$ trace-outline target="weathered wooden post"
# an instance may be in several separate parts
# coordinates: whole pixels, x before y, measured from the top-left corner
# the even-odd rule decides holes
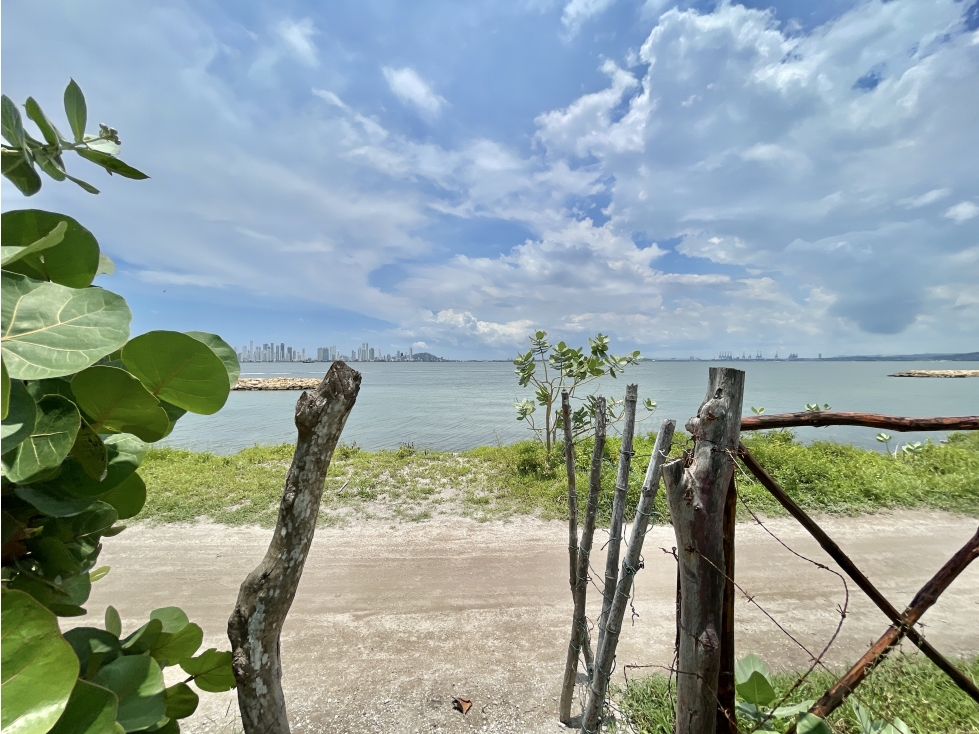
[[[361,375],[342,362],[334,362],[326,376],[314,392],[302,394],[297,403],[295,417],[298,434],[296,450],[286,481],[275,530],[265,557],[241,585],[236,605],[228,624],[242,725],[245,734],[290,734],[281,682],[280,633],[294,598],[313,537],[326,474],[337,442],[360,389]]]
[[[601,487],[601,474],[606,438],[607,407],[605,397],[598,397],[596,401],[594,445],[590,470],[588,502],[580,540],[578,545],[574,580],[576,587],[573,597],[574,605],[572,627],[560,702],[559,715],[560,721],[568,727],[572,724],[571,709],[580,653],[584,653],[586,666],[591,667],[591,654],[586,619],[586,605],[589,564],[597,515],[598,499]]]
[[[624,616],[631,592],[634,578],[641,565],[641,555],[644,539],[653,510],[659,484],[661,469],[669,455],[676,421],[665,420],[660,428],[648,466],[633,526],[626,556],[623,560],[619,579],[606,625],[606,633],[596,652],[595,664],[588,697],[581,723],[582,731],[590,733],[600,730],[605,697]]]
[[[735,468],[735,459],[739,438],[745,372],[728,368],[711,368],[707,395],[697,414],[685,426],[696,441],[690,458],[674,460],[663,467],[663,478],[676,536],[681,585],[680,636],[677,681],[676,734],[714,734],[716,729],[718,680],[721,655],[722,614],[727,564],[724,553],[723,530],[724,507]]]
[[[736,483],[733,475],[727,491],[724,508],[723,527],[723,546],[725,561],[725,580],[722,613],[722,621],[717,702],[717,725],[716,734],[738,734],[738,730],[735,703],[736,696],[735,683],[735,639],[734,624],[735,602],[735,546],[737,495]]]

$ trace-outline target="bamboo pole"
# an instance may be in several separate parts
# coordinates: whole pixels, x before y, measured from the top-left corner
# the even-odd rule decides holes
[[[626,555],[622,562],[621,571],[614,598],[606,624],[606,633],[596,652],[595,665],[588,698],[582,718],[581,728],[585,732],[596,732],[600,730],[605,697],[626,607],[630,596],[634,577],[641,565],[641,552],[658,489],[662,465],[668,457],[675,428],[675,420],[665,420],[661,425],[647,469]]]
[[[752,416],[742,418],[741,431],[750,431],[790,427],[844,425],[864,426],[901,432],[910,431],[955,430],[979,430],[979,416],[941,417],[910,418],[858,412],[808,411],[798,413]]]
[[[606,399],[599,396],[596,400],[595,427],[595,436],[590,471],[588,500],[578,551],[574,578],[577,586],[577,594],[573,596],[574,602],[573,620],[560,701],[559,719],[566,726],[572,726],[571,709],[579,659],[579,655],[583,652],[589,675],[593,664],[586,620],[586,602],[590,554],[592,547],[597,515],[599,493],[601,488],[601,474],[607,427]]]
[[[598,625],[598,642],[596,650],[601,649],[608,617],[618,579],[619,561],[622,538],[622,526],[633,452],[633,443],[638,389],[636,384],[630,384],[626,389],[623,417],[622,439],[610,526],[603,594],[602,610]]]
[[[681,592],[680,633],[677,679],[676,734],[714,734],[716,725],[718,677],[721,657],[720,642],[725,581],[723,570],[726,566],[723,538],[724,505],[735,467],[735,454],[738,444],[744,384],[744,372],[728,368],[711,368],[707,395],[697,414],[685,426],[696,440],[688,468],[683,458],[672,461],[663,466],[662,473],[677,542]]]
[[[771,477],[743,445],[739,444],[738,454],[745,466],[773,496],[817,541],[824,550],[890,620],[894,624],[903,626],[902,617],[888,600],[884,597],[834,541],[825,533]],[[975,701],[979,704],[979,687],[949,661],[912,627],[905,627],[905,636]]]
[[[334,363],[315,391],[302,393],[297,403],[295,417],[298,434],[296,450],[286,479],[275,530],[264,559],[241,584],[236,604],[228,623],[242,724],[245,734],[290,734],[281,682],[280,633],[294,598],[312,541],[326,474],[346,420],[355,403],[361,384],[361,374],[339,361]]]

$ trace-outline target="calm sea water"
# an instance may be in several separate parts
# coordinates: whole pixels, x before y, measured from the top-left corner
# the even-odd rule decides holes
[[[361,392],[341,438],[371,450],[397,448],[402,442],[433,449],[456,451],[499,442],[507,443],[531,437],[524,423],[516,421],[513,403],[533,394],[517,385],[512,364],[499,362],[452,362],[444,363],[353,363],[363,375]],[[890,373],[912,369],[979,369],[979,363],[843,362],[739,362],[732,365],[746,371],[745,414],[750,414],[750,406],[765,407],[767,414],[801,411],[808,402],[829,403],[834,410],[874,412],[907,416],[973,415],[979,413],[979,379],[888,378]],[[294,409],[299,391],[234,391],[222,411],[212,416],[185,415],[164,445],[228,454],[249,446],[295,442]],[[622,398],[627,382],[638,382],[640,400],[649,397],[659,404],[656,413],[643,424],[643,430],[653,430],[665,418],[675,418],[680,428],[698,408],[706,393],[709,362],[646,362],[628,369],[624,377],[592,384],[596,393]],[[797,429],[801,441],[829,440],[878,449],[875,429],[851,427]],[[242,377],[322,377],[329,365],[321,363],[309,364],[243,363]],[[945,438],[941,433],[891,433],[898,442]]]

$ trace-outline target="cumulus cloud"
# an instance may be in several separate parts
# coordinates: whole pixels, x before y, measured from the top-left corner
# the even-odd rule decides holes
[[[561,22],[568,36],[573,38],[579,31],[582,24],[590,18],[601,13],[613,4],[616,0],[569,0],[563,8]]]
[[[950,219],[958,224],[960,224],[979,216],[979,206],[970,201],[963,201],[951,207],[944,213],[944,217]]]
[[[414,69],[407,67],[398,69],[384,66],[382,70],[390,89],[404,105],[413,107],[425,117],[434,118],[439,116],[445,103],[445,99],[435,93],[430,86]]]

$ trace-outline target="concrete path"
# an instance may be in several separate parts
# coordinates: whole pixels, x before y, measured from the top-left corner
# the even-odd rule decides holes
[[[362,524],[318,531],[283,638],[284,687],[295,732],[557,732],[557,700],[570,626],[566,524],[525,519],[496,524],[442,519],[418,524]],[[241,581],[264,554],[271,530],[212,525],[135,527],[107,542],[101,561],[113,569],[93,590],[88,616],[65,622],[100,625],[105,605],[111,601],[120,611],[126,632],[143,623],[153,608],[177,604],[206,630],[205,646],[230,649],[224,630]],[[976,530],[976,519],[938,513],[902,512],[888,515],[822,519],[824,527],[898,608],[903,608],[917,590]],[[821,649],[837,625],[845,595],[839,578],[792,555],[760,528],[749,523],[738,527],[737,578],[740,585],[809,649]],[[660,549],[674,546],[671,527],[657,527],[646,537],[645,568],[638,576],[634,622],[622,634],[615,680],[620,683],[627,665],[669,665],[674,641],[675,561]],[[979,567],[977,563],[962,575],[923,620],[927,637],[949,656],[979,655]],[[809,658],[755,607],[739,599],[737,626],[738,654],[754,652],[775,667],[799,667]],[[886,619],[850,583],[850,602],[843,630],[827,659],[836,665],[856,659],[887,627]],[[234,694],[204,694],[200,709],[182,730],[196,732],[237,732]],[[793,549],[827,564],[829,560],[796,523],[782,518],[766,525]],[[473,700],[473,707],[465,718],[450,707],[453,695]],[[595,554],[592,567],[604,569],[604,554]]]

